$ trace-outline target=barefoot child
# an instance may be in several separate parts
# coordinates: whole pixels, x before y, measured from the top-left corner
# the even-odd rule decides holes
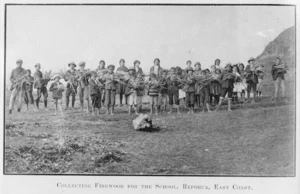
[[[153,107],[155,107],[155,114],[158,115],[158,104],[159,88],[157,76],[153,73],[150,74],[149,85],[149,89],[148,93],[150,97],[150,114],[153,114]]]
[[[208,112],[212,112],[210,110],[209,104],[210,100],[210,86],[208,82],[206,81],[198,83],[200,90],[200,103],[203,104],[203,108],[202,112],[206,111],[205,110],[204,105],[205,103]],[[202,76],[204,76],[204,77],[208,75],[209,74],[209,70],[203,70],[202,72]]]
[[[137,114],[138,116],[137,107],[137,93],[135,84],[133,84],[136,80],[136,72],[134,67],[130,67],[129,69],[128,67],[128,72],[130,77],[128,81],[127,82],[126,86],[125,93],[127,99],[128,109],[128,113],[130,116],[131,112],[131,109],[134,108],[136,116]]]
[[[31,75],[31,71],[32,70],[28,69],[26,71],[26,80],[24,87],[25,87],[24,90],[25,88],[24,96],[24,100],[27,106],[27,110],[28,112],[28,107],[29,103],[33,105],[34,109],[34,111],[37,111],[37,108],[35,103],[34,102],[32,91],[33,91],[33,87],[34,79]]]
[[[224,97],[225,99],[226,94],[228,94],[228,111],[232,111],[231,108],[231,102],[233,90],[233,86],[235,78],[235,76],[236,75],[232,74],[232,67],[230,63],[228,63],[225,68],[221,75],[221,82],[222,80],[221,87],[221,95],[219,103],[216,108],[216,111],[218,111],[220,106],[222,104]]]
[[[196,80],[194,78],[193,73],[194,71],[192,67],[186,69],[187,75],[185,77],[186,84],[184,89],[186,93],[186,105],[189,109],[189,112],[187,113],[194,113],[194,102],[195,90],[195,86]]]
[[[200,102],[200,93],[201,87],[198,82],[195,85],[195,105],[200,108],[201,103]],[[194,66],[194,75],[196,76],[200,76],[202,73],[201,66],[200,62],[196,62]]]
[[[65,90],[63,85],[60,81],[59,83],[60,77],[61,76],[57,75],[53,77],[54,81],[51,85],[50,88],[51,93],[52,91],[52,96],[54,101],[55,107],[55,115],[56,115],[58,110],[60,111],[61,115],[62,116],[63,116],[62,107],[62,98],[64,90]]]
[[[168,73],[167,70],[163,70],[162,72],[162,76],[160,80],[159,81],[159,87],[160,85],[159,93],[159,102],[160,100],[159,104],[162,108],[162,111],[165,112],[166,110],[168,94],[166,93],[168,92],[167,77]]]
[[[101,101],[102,94],[101,93],[101,89],[103,85],[98,79],[97,77],[97,73],[95,72],[91,72],[91,78],[89,79],[90,93],[92,104],[92,115],[98,114],[99,115],[100,115]]]
[[[114,72],[115,66],[113,65],[109,65],[108,68],[108,73],[104,75],[105,85],[105,104],[107,111],[106,110],[106,115],[110,114],[109,113],[110,108],[111,110],[111,115],[114,115],[115,98],[116,94],[116,88],[117,88],[116,84],[118,83],[115,78]]]
[[[211,65],[213,66],[211,67],[213,79],[210,84],[210,90],[211,102],[213,106],[218,104],[219,102],[220,97],[221,93],[221,83],[220,85],[221,79],[220,81],[221,70],[216,68],[215,65]]]
[[[167,80],[168,92],[169,101],[170,109],[169,114],[172,113],[174,103],[176,106],[177,110],[177,114],[180,114],[179,105],[179,87],[180,83],[179,82],[179,78],[177,74],[176,73],[176,68],[174,67],[173,66],[170,70],[170,75]]]

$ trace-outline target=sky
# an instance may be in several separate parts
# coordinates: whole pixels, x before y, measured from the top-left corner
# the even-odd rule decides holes
[[[262,53],[264,47],[285,29],[295,25],[294,7],[280,6],[8,6],[7,10],[6,49],[6,67],[8,76],[12,69],[16,67],[16,60],[21,58],[24,62],[23,66],[27,69],[34,69],[34,65],[39,62],[42,66],[42,70],[51,70],[56,73],[62,69],[67,69],[67,64],[72,61],[78,63],[85,60],[87,69],[95,69],[101,59],[106,60],[106,65],[111,64],[118,66],[121,58],[125,59],[127,67],[133,66],[133,61],[137,59],[141,61],[141,66],[145,72],[149,72],[155,58],[160,58],[162,68],[168,68],[175,66],[185,67],[186,61],[191,60],[193,64],[199,61],[203,68],[207,68],[219,57],[223,66],[229,62],[234,63],[241,62],[245,63],[251,57],[255,57]]]

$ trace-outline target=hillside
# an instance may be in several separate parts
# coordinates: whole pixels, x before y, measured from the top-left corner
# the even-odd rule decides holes
[[[269,70],[276,57],[280,57],[282,60],[286,62],[290,69],[294,69],[295,67],[295,28],[294,26],[285,30],[281,33],[272,41],[267,45],[262,53],[256,59],[257,61],[262,62],[264,63],[267,69],[265,70]]]
[[[295,26],[294,26],[287,29],[282,32],[272,41],[266,46],[264,50],[255,60],[259,63],[264,63],[265,69],[266,74],[264,84],[264,95],[273,95],[274,89],[271,73],[271,68],[274,63],[276,57],[280,57],[288,66],[290,70],[286,77],[287,83],[287,96],[294,96],[295,92],[294,93],[295,75]]]

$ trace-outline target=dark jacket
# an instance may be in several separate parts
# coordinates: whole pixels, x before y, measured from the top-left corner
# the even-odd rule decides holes
[[[58,86],[63,84],[59,82],[53,82],[51,85],[49,90],[53,93],[52,94],[53,99],[61,99],[63,95],[61,94],[64,92],[64,88],[58,89]]]
[[[229,71],[225,70],[221,73],[220,78],[222,80],[221,85],[222,88],[234,88],[234,78],[226,79],[225,80],[225,76],[228,74],[233,72],[227,72]]]
[[[114,75],[115,74],[111,74],[107,73],[107,75],[106,73],[104,77],[105,83],[105,89],[108,90],[116,90],[117,87],[115,86],[119,83],[116,81],[115,82]]]
[[[160,76],[162,75],[163,67],[162,69],[159,65],[158,70],[158,74],[155,75]],[[155,73],[154,71],[154,67],[153,65],[150,69],[150,74]]]
[[[285,69],[283,70],[276,68],[276,67],[275,63],[273,66],[272,64],[272,68],[271,71],[272,77],[274,81],[279,77],[283,80],[285,79],[284,75],[287,71],[286,70],[288,69],[287,65],[285,65]]]
[[[17,77],[21,75],[25,75],[26,74],[26,70],[25,69],[21,67],[22,68],[16,68],[12,70],[10,77],[10,81],[13,82]]]
[[[178,80],[171,80],[171,78],[168,78],[167,80],[167,84],[168,90],[167,90],[169,95],[175,95],[173,94],[177,95],[176,94],[178,95],[180,87],[180,84]]]
[[[89,79],[90,90],[90,94],[91,96],[93,95],[97,95],[101,96],[101,88],[102,84],[99,80],[98,83],[94,80],[93,79]]]
[[[256,73],[254,72],[256,71],[251,70],[251,69],[250,65],[247,65],[245,70],[247,73],[246,79],[246,83],[258,83],[258,77]]]
[[[189,93],[193,93],[195,92],[195,88],[196,80],[195,80],[193,75],[186,74],[188,75],[185,76],[185,80],[189,82],[185,87],[185,92]]]

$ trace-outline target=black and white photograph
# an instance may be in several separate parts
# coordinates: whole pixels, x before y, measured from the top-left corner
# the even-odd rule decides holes
[[[286,3],[280,4],[67,4],[4,4],[4,31],[3,96],[3,177],[18,175],[40,177],[58,175],[92,176],[179,177],[296,177],[296,5]]]

